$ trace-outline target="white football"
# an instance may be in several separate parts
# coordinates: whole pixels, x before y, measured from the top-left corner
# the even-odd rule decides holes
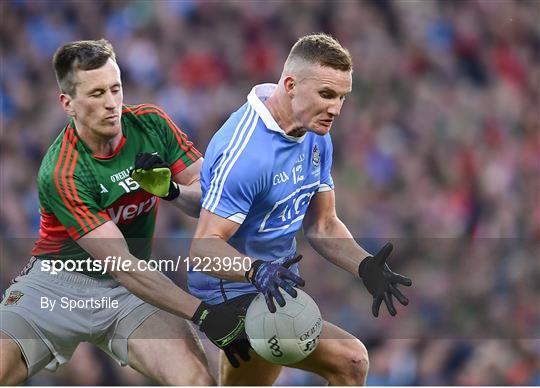
[[[263,294],[257,295],[248,308],[245,321],[245,329],[252,347],[261,357],[272,363],[286,365],[298,362],[308,356],[317,347],[322,327],[322,320],[320,311],[314,300],[307,293],[297,288],[298,296],[293,298],[282,290],[282,293],[286,301],[285,307],[280,307],[276,302],[277,312],[272,314],[268,309]]]

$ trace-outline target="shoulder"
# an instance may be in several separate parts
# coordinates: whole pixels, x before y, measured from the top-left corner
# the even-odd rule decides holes
[[[147,103],[143,104],[131,105],[124,105],[122,111],[122,125],[127,134],[135,134],[135,135],[143,133],[157,139],[163,139],[167,137],[167,132],[177,132],[179,130],[164,110],[159,106]]]
[[[229,163],[234,162],[235,165],[241,165],[258,170],[268,165],[273,157],[273,144],[260,117],[250,108],[248,104],[244,104],[241,108],[234,112],[218,131],[215,134],[208,145],[206,158],[216,160],[223,158]]]
[[[170,136],[172,133],[181,144],[188,139],[180,140],[187,135],[176,125],[168,114],[159,106],[153,104],[143,103],[145,104],[131,105],[124,105],[122,112],[122,123],[128,130],[133,128],[137,131],[143,131],[152,134],[161,138]]]
[[[332,140],[329,132],[326,135],[320,136],[315,135],[317,139],[317,142],[323,147],[327,148],[332,148]]]
[[[37,181],[39,189],[47,189],[56,186],[59,191],[65,186],[75,185],[75,181],[79,181],[78,176],[83,171],[80,166],[84,157],[84,152],[80,153],[77,143],[79,139],[75,134],[74,128],[68,124],[57,137],[51,145],[42,160],[38,174]]]
[[[132,125],[154,128],[154,127],[164,123],[168,124],[171,120],[165,111],[156,105],[150,104],[139,104],[135,105],[124,105],[122,108],[122,123],[129,126]]]
[[[213,137],[225,141],[232,139],[232,138],[237,139],[241,136],[241,137],[245,137],[246,131],[248,130],[249,126],[253,124],[256,118],[253,110],[248,106],[250,105],[246,103],[237,110],[233,112]]]
[[[122,113],[124,115],[135,117],[137,117],[166,116],[166,114],[163,109],[156,105],[147,103],[140,104],[127,104],[123,106]]]
[[[68,123],[49,147],[41,162],[40,168],[38,174],[38,183],[42,180],[47,180],[53,178],[54,174],[61,172],[63,165],[69,161],[67,157],[69,152],[70,159],[72,159],[71,154],[78,152],[75,148],[75,138],[71,128]]]
[[[172,123],[170,118],[162,108],[156,105],[145,103],[144,104],[130,105],[124,105],[122,111],[122,120],[123,124],[147,127],[152,128],[161,127],[161,124],[171,125]]]

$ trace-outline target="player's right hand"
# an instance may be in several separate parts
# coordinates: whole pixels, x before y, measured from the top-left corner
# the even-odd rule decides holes
[[[275,313],[276,309],[274,302],[274,298],[281,307],[285,306],[286,302],[279,288],[281,288],[294,298],[297,296],[297,292],[289,282],[289,281],[298,286],[304,287],[305,283],[303,279],[291,271],[289,267],[297,263],[302,259],[302,254],[294,257],[279,259],[271,261],[256,260],[252,265],[251,269],[245,273],[246,279],[254,285],[259,292],[263,293],[270,312]]]
[[[130,173],[131,177],[136,181],[137,181],[142,188],[149,193],[167,200],[172,200],[179,196],[180,192],[178,185],[173,181],[171,179],[171,171],[167,163],[156,153],[151,153],[146,152],[137,154],[134,165],[134,167]]]
[[[199,306],[191,320],[199,326],[200,330],[205,333],[212,343],[224,351],[231,365],[236,368],[240,365],[235,356],[239,356],[243,361],[249,361],[250,358],[249,353],[250,345],[245,332],[245,314],[230,306],[210,305],[202,302]]]

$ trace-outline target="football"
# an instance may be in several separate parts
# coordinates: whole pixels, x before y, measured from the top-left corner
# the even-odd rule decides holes
[[[293,298],[285,292],[282,292],[286,301],[285,307],[280,307],[276,302],[277,312],[271,313],[268,309],[263,294],[259,294],[252,302],[247,311],[245,323],[245,328],[251,345],[258,355],[271,363],[286,365],[298,362],[308,356],[317,347],[322,327],[322,318],[318,307],[314,300],[306,293],[300,289],[296,289],[298,293],[297,297]]]

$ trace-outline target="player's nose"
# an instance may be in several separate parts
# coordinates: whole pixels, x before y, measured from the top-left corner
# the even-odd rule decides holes
[[[332,103],[328,108],[327,112],[334,117],[337,116],[339,116],[341,109],[342,105],[342,101],[339,101]]]
[[[105,93],[104,100],[105,108],[110,109],[114,109],[116,106],[116,101],[112,92],[108,91],[109,92]]]

